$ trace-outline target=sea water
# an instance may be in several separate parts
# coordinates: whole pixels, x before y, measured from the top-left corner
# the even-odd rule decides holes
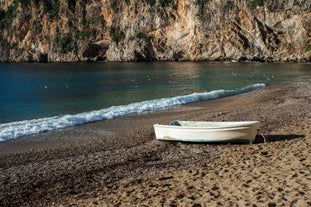
[[[73,126],[90,122],[110,119],[131,114],[137,114],[185,104],[239,94],[262,88],[268,84],[279,84],[311,79],[311,64],[276,64],[254,63],[215,63],[193,62],[168,62],[164,63],[95,63],[39,64],[0,64],[0,142],[28,135]]]

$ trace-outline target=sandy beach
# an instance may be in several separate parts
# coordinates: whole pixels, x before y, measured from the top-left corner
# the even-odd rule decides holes
[[[311,206],[311,81],[279,86],[271,86],[245,94],[216,100],[192,104],[161,111],[106,121],[97,122],[0,143],[0,206],[171,206],[191,206],[195,207],[206,206],[291,206],[300,207]],[[253,120],[261,120],[261,126],[254,144],[199,144],[161,141],[154,139],[153,123],[161,123],[165,124],[177,119],[182,120],[226,121]]]

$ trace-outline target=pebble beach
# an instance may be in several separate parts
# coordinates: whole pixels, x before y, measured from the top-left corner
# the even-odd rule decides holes
[[[130,116],[106,121],[97,122],[49,132],[0,143],[0,206],[171,206],[191,206],[195,207],[206,206],[311,206],[311,81],[300,82],[275,86],[271,86],[245,94],[209,101],[196,103],[156,112]],[[166,124],[174,120],[227,121],[258,120],[262,123],[254,144],[207,144],[156,141],[152,125],[156,123]]]

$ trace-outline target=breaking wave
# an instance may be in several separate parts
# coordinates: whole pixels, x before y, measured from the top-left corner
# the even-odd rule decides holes
[[[37,119],[6,123],[0,125],[0,141],[4,141],[20,137],[63,128],[70,127],[96,121],[112,119],[114,118],[132,114],[136,114],[153,111],[170,107],[182,105],[201,101],[205,101],[239,94],[251,91],[256,89],[265,87],[265,84],[255,84],[231,90],[217,90],[209,92],[197,93],[181,96],[143,101],[143,102],[132,103],[127,105],[114,106],[99,110],[81,113],[73,115],[66,115]]]

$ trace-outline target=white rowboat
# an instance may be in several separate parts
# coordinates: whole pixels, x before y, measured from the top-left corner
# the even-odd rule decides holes
[[[193,121],[175,121],[168,125],[155,124],[154,127],[156,139],[163,140],[175,141],[198,142],[243,142],[252,143],[255,139],[260,123],[259,121],[249,121],[227,122],[215,122]]]

